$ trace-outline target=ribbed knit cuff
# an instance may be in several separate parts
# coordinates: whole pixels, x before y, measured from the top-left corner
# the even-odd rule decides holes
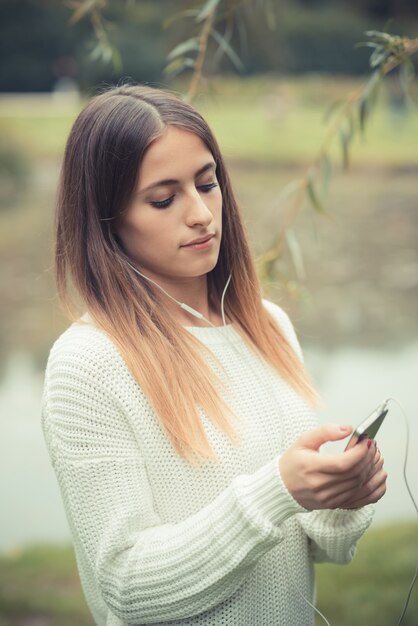
[[[350,531],[361,527],[363,532],[371,522],[377,505],[373,504],[372,504],[355,509],[336,509],[330,510],[326,509],[322,510],[321,515],[322,523],[337,530],[343,529],[345,531]]]
[[[258,524],[262,525],[271,524],[277,526],[281,525],[286,519],[297,513],[308,512],[291,495],[286,488],[281,478],[278,465],[278,456],[266,464],[250,475],[242,475],[236,478],[234,482],[239,492],[241,502],[245,503],[245,507]]]

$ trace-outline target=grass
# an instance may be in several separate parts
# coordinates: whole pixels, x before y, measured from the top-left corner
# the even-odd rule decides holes
[[[203,97],[203,89],[193,103],[208,120],[216,135],[227,158],[257,162],[282,164],[307,162],[316,156],[325,134],[324,113],[335,100],[345,97],[363,82],[359,79],[343,79],[332,76],[311,76],[295,78],[276,78],[269,75],[241,80],[234,77],[212,79],[212,96]],[[0,130],[29,155],[35,158],[49,158],[61,155],[71,125],[83,103],[57,101],[47,95],[25,97],[12,97],[0,98]],[[366,140],[355,139],[353,143],[353,157],[358,164],[373,163],[383,165],[409,166],[418,164],[418,153],[415,139],[418,135],[418,109],[413,105],[404,117],[388,106],[388,88],[384,87],[381,94],[380,104],[367,127]],[[188,86],[180,84],[169,86],[180,92]],[[340,152],[337,146],[333,152]]]
[[[29,159],[60,157],[63,152],[66,140],[72,124],[81,107],[81,103],[57,103],[47,94],[40,94],[39,96],[17,97],[0,98],[0,131],[3,137],[3,141],[7,139],[24,153],[25,157]]]
[[[324,114],[332,103],[339,99],[343,99],[361,84],[360,80],[336,80],[332,77],[313,76],[308,78],[276,79],[266,77],[236,85],[236,91],[227,81],[219,81],[218,94],[214,100],[206,99],[199,108],[208,120],[220,142],[226,157],[238,160],[246,160],[284,164],[295,164],[312,161],[318,153],[325,135]],[[357,137],[353,140],[351,153],[354,161],[360,165],[370,164],[399,166],[417,164],[418,160],[415,138],[418,133],[418,109],[412,105],[405,117],[389,106],[387,87],[383,87],[378,107],[367,124],[365,138]],[[341,161],[339,144],[336,140],[331,153]]]
[[[325,564],[317,566],[318,578],[318,607],[335,626],[352,626],[356,623],[360,626],[395,626],[399,619],[409,586],[417,565],[418,553],[418,525],[410,523],[376,527],[368,531],[359,543],[357,553],[352,563],[347,566]],[[418,588],[414,588],[407,612],[402,626],[418,626]],[[324,623],[318,617],[317,626]]]
[[[317,567],[318,606],[334,626],[376,626],[396,626],[416,564],[418,549],[418,525],[411,523],[377,527],[370,529],[361,541],[354,561],[348,566],[322,564]],[[37,546],[0,557],[0,626],[20,626],[25,623],[40,626],[94,626],[80,588],[73,551],[70,547]],[[403,626],[418,625],[418,594],[415,588]]]
[[[23,624],[35,624],[39,626],[93,626],[94,622],[89,612],[81,590],[73,551],[71,547],[37,546],[9,555],[0,556],[0,626],[19,626]]]

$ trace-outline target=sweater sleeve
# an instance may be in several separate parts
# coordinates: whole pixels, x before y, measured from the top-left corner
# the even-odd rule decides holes
[[[42,420],[44,435],[61,491],[76,550],[88,562],[106,606],[126,624],[148,624],[198,615],[222,602],[235,592],[261,557],[283,539],[283,521],[304,510],[288,493],[277,471],[278,459],[273,459],[253,473],[237,476],[215,498],[193,514],[175,523],[162,523],[155,506],[141,447],[132,428],[124,398],[113,381],[111,364],[88,348],[83,354],[57,348],[51,354],[47,368],[43,399]]]
[[[370,505],[354,510],[344,510],[340,509],[330,510],[317,510],[299,517],[302,526],[310,541],[310,549],[313,560],[318,563],[323,562],[330,562],[338,564],[345,564],[350,562],[354,557],[358,541],[372,522],[375,506]]]
[[[342,564],[350,562],[353,558],[359,540],[372,521],[376,505],[372,504],[355,510],[334,509],[318,510],[296,516],[308,537],[312,557],[315,562],[330,562]],[[279,306],[264,299],[264,305],[277,321],[289,342],[303,363],[303,353],[291,320],[285,311]],[[314,415],[312,423],[306,425],[306,429],[316,428],[319,422]]]

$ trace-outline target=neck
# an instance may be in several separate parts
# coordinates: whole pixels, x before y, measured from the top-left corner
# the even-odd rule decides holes
[[[157,281],[153,276],[143,274],[138,269],[131,265],[132,269],[144,278],[149,281],[154,291],[158,292],[158,297],[176,320],[181,324],[185,326],[195,325],[204,326],[211,324],[216,326],[224,323],[222,317],[211,304],[208,292],[207,281],[207,275],[190,280],[178,281],[165,280],[163,277],[159,276]],[[193,311],[187,310],[182,305],[189,307],[200,314],[200,316],[194,315]]]
[[[174,284],[159,280],[158,283],[167,293],[181,303],[185,304],[198,312],[208,320],[213,323],[212,317],[215,315],[212,307],[211,307],[208,293],[207,278],[204,276],[198,279],[181,283],[177,282]],[[171,315],[182,325],[198,325],[207,326],[207,322],[198,319],[193,315],[182,308],[168,296],[156,288],[159,292],[158,296],[169,310]]]

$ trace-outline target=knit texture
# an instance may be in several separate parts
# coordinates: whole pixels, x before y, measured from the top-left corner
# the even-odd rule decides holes
[[[240,443],[237,447],[201,413],[207,436],[219,459],[196,469],[177,455],[150,404],[109,337],[92,324],[72,323],[51,348],[46,371],[42,408],[42,426],[51,461],[58,480],[74,544],[80,578],[90,610],[99,626],[160,624],[170,626],[313,626],[313,611],[300,594],[313,601],[315,593],[313,561],[349,562],[354,554],[356,543],[371,521],[373,506],[351,511],[307,511],[294,500],[280,478],[278,457],[301,433],[318,425],[313,410],[279,375],[247,346],[233,326],[188,328],[219,360],[229,381],[227,402],[240,418]],[[277,305],[264,301],[301,359],[302,353],[292,325],[286,313]]]

